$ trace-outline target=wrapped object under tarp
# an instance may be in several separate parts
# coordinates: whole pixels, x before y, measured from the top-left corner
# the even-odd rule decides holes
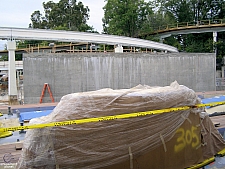
[[[178,169],[190,166],[204,160],[203,151],[203,147],[201,143],[201,120],[199,114],[201,110],[195,109],[188,110],[141,117],[100,122],[41,129],[37,129],[28,131],[23,145],[23,152],[16,168],[25,169],[31,168],[46,169],[56,168],[65,169],[75,168],[79,169],[114,168],[120,169],[141,168],[155,168]],[[114,115],[175,107],[184,106],[192,106],[200,103],[199,99],[196,95],[194,91],[174,81],[170,86],[162,87],[137,86],[131,89],[111,90],[113,89],[104,89],[96,91],[70,94],[63,97],[51,114],[47,116],[31,120],[31,124],[45,123],[61,121]],[[216,150],[212,150],[211,154],[220,149],[224,148],[224,144],[221,140],[221,145]]]

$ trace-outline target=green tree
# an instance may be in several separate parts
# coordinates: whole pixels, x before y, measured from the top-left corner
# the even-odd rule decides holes
[[[197,53],[201,53],[205,52],[208,53],[212,53],[214,49],[213,48],[213,40],[212,33],[203,33],[201,34],[193,34],[183,35],[184,39],[185,38],[183,46],[183,50],[187,52]]]
[[[215,44],[215,47],[217,51],[217,58],[221,58],[222,59],[225,55],[225,32],[219,32],[218,35],[218,40]]]
[[[191,4],[190,1],[184,0],[170,0],[165,3],[165,7],[166,11],[164,12],[171,14],[169,15],[173,15],[177,22],[188,22],[193,20],[193,13],[191,8]]]
[[[164,40],[164,43],[175,47],[179,50],[177,51],[182,51],[182,46],[179,42],[178,40],[178,36],[171,36],[167,38]]]
[[[224,0],[183,0],[156,0],[156,9],[158,9],[158,13],[162,13],[166,16],[168,16],[168,21],[171,21],[171,23],[189,22],[197,24],[199,20],[212,20],[210,21],[220,18],[222,19],[225,11],[223,11],[224,5]],[[166,43],[178,47],[179,51],[192,52],[213,52],[213,46],[212,33],[200,33],[202,34],[197,34],[179,35],[171,37],[165,39],[164,43]],[[159,20],[158,20],[161,25],[165,23]],[[218,43],[218,49],[220,48],[221,44]]]
[[[174,17],[169,16],[168,14],[164,14],[159,11],[158,11],[154,13],[149,15],[142,25],[142,28],[140,29],[138,37],[143,39],[154,40],[155,42],[156,38],[157,37],[150,37],[149,34],[150,33],[154,32],[162,28],[162,29],[165,28],[166,30],[167,25],[171,24],[175,22],[173,18]],[[157,41],[159,41],[158,39]]]
[[[42,19],[43,19],[41,14],[39,10],[38,11],[34,11],[31,16],[32,25],[31,23],[29,26],[31,28],[42,28],[42,29],[46,28],[43,23]]]
[[[8,55],[3,55],[1,56],[0,57],[0,61],[8,61]]]
[[[105,0],[107,4],[103,7],[104,13],[104,18],[102,19],[103,23],[103,32],[108,34],[121,35],[125,36],[134,37],[138,35],[140,31],[143,27],[144,22],[146,21],[149,15],[153,13],[152,9],[151,8],[151,4],[146,2],[143,0],[122,0],[124,1],[118,0]]]
[[[31,20],[32,22],[29,27],[34,28],[50,29],[61,30],[85,31],[93,31],[93,27],[88,25],[87,22],[89,18],[89,8],[84,6],[82,2],[78,2],[78,4],[76,0],[61,0],[57,3],[53,3],[55,2],[50,1],[46,3],[44,1],[43,5],[44,11],[44,15],[41,14],[39,10],[33,12],[31,16]]]
[[[224,0],[219,0],[218,7],[219,8],[218,15],[219,20],[220,19],[225,18],[225,4]]]
[[[18,61],[22,60],[22,54],[15,54],[15,60]],[[0,57],[0,61],[8,61],[8,55],[3,55],[1,56]]]
[[[178,22],[189,22],[203,20],[223,18],[225,14],[225,9],[224,0],[155,0],[154,3],[157,10],[164,13],[164,14],[168,14],[172,17]]]

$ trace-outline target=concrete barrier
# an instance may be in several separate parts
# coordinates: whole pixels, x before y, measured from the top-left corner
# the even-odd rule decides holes
[[[215,79],[216,75],[216,59],[214,54],[208,53],[201,54],[191,53],[170,53],[166,54],[160,53],[153,54],[145,53],[77,53],[35,54],[24,54],[24,102],[28,104],[39,102],[44,82],[49,84],[54,98],[57,103],[63,96],[70,93],[96,90],[104,88],[112,88],[114,89],[129,88],[133,87],[139,84],[153,86],[165,86],[176,80],[181,84],[186,86],[198,92],[205,91],[214,91],[216,87]],[[46,91],[42,102],[52,102],[47,91]]]

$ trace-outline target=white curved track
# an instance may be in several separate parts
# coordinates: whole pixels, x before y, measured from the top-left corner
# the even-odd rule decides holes
[[[195,33],[199,33],[214,32],[223,32],[225,31],[225,27],[224,26],[216,25],[211,25],[213,26],[208,25],[204,26],[205,25],[201,26],[196,26],[196,28],[194,28],[180,29],[183,27],[180,27],[180,28],[165,32],[159,33],[157,34],[162,38],[164,38],[169,37],[173,35],[191,34]]]
[[[151,41],[134,38],[125,37],[121,36],[108,35],[104,34],[88,33],[84,32],[64,31],[53,30],[39,29],[16,28],[8,28],[0,27],[0,39],[5,39],[26,40],[48,40],[64,42],[86,42],[102,44],[116,45],[119,44],[125,46],[130,46],[146,48],[164,50],[162,51],[178,52],[177,48],[164,44]]]

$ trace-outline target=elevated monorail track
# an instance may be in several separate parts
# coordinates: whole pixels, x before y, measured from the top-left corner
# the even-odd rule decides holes
[[[109,35],[105,34],[101,34],[82,32],[67,31],[55,30],[38,29],[20,28],[10,28],[0,27],[0,39],[4,39],[5,40],[9,39],[22,40],[45,40],[50,41],[71,42],[94,43],[101,44],[118,45],[139,47],[143,48],[156,49],[164,51],[174,52],[178,52],[177,48],[164,44],[147,40],[140,39],[121,36]]]

